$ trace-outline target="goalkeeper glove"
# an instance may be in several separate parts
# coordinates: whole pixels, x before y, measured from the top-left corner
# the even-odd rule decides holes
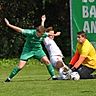
[[[71,68],[72,72],[76,71],[76,70],[75,66],[74,68]]]

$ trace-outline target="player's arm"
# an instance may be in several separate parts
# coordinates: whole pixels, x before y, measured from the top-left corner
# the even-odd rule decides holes
[[[44,15],[42,15],[41,20],[41,24],[43,27],[46,19],[46,16]],[[48,36],[58,36],[62,33],[60,32],[56,32],[56,34],[50,33],[49,31]]]
[[[76,49],[76,51],[69,64],[72,65],[74,65],[78,60],[80,55],[78,51]]]
[[[41,20],[41,26],[45,26],[44,25],[46,19],[46,16],[44,15],[42,15]]]
[[[73,70],[75,68],[76,69],[80,66],[85,59],[87,57],[85,57],[81,55],[80,55],[78,60],[74,65],[72,68]]]
[[[6,18],[4,19],[7,26],[13,29],[18,32],[22,32],[24,29],[21,28],[13,25],[9,23],[9,22]]]
[[[55,33],[50,33],[49,31],[48,36],[58,36],[62,33],[61,32],[57,32],[54,34]]]

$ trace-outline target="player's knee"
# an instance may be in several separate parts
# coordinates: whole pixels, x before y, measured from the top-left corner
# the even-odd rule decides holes
[[[64,66],[63,65],[62,61],[57,61],[56,66],[56,68],[60,68]]]
[[[50,64],[50,62],[51,61],[47,60],[46,59],[45,64]]]
[[[20,61],[18,65],[18,67],[20,70],[26,65],[26,61]]]
[[[18,66],[18,67],[20,70],[24,68],[22,66]]]
[[[47,60],[42,61],[46,64],[50,64],[50,61],[46,59]]]

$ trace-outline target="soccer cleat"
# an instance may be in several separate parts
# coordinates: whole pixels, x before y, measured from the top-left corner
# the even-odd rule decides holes
[[[6,82],[10,82],[10,78],[8,78],[4,81]]]
[[[55,75],[54,77],[53,75],[52,80],[58,80],[58,79]]]

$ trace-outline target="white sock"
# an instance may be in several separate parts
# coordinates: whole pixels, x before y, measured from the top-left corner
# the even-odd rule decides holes
[[[66,65],[64,63],[64,67],[68,70],[70,70],[70,68]]]
[[[64,80],[66,80],[70,79],[70,77],[71,69],[67,70],[69,71],[64,72],[64,68],[63,67],[59,69],[59,73],[60,77]]]
[[[63,76],[63,69],[64,71],[63,67],[61,68],[59,68],[59,74],[62,78]]]
[[[9,77],[6,79],[11,80]]]

